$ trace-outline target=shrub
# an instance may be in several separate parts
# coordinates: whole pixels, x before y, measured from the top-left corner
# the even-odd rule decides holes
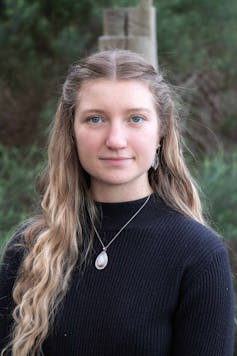
[[[233,242],[237,242],[237,222],[236,218],[237,204],[237,150],[230,153],[221,153],[216,156],[211,158],[206,157],[203,161],[198,164],[196,169],[196,175],[202,190],[201,194],[204,205],[204,211],[212,217],[211,224],[224,238]]]
[[[40,148],[34,147],[21,149],[13,148],[7,148],[3,146],[0,146],[0,159],[1,163],[0,180],[0,245],[10,236],[11,232],[17,224],[32,214],[32,210],[35,210],[34,203],[35,205],[35,180],[42,165],[42,156]]]

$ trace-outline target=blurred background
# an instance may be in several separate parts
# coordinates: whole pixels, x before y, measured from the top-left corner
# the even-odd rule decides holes
[[[102,25],[103,9],[136,6],[139,0],[0,0],[0,188],[0,244],[11,236],[12,232],[18,223],[33,214],[37,205],[35,190],[35,182],[44,164],[46,157],[47,137],[62,85],[69,66],[83,57],[97,50],[98,37],[102,35]],[[182,101],[181,121],[184,138],[185,154],[190,168],[201,188],[201,194],[205,213],[211,224],[224,238],[228,247],[234,276],[237,272],[237,102],[237,0],[153,0],[157,13],[158,65],[176,89]]]

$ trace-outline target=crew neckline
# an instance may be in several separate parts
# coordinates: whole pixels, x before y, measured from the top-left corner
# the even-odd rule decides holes
[[[125,224],[129,219],[139,208],[145,201],[148,197],[148,195],[142,198],[130,201],[120,202],[95,202],[100,214],[101,218],[101,226],[97,228],[100,230],[107,230],[115,231]],[[151,204],[158,203],[159,197],[157,193],[151,193],[150,198],[146,205],[136,217],[129,225],[130,228],[134,224],[138,224],[138,222],[145,217],[147,218],[147,209]]]
[[[95,203],[98,207],[99,205],[107,207],[106,206],[120,205],[118,206],[126,205],[135,204],[135,205],[143,202],[149,197],[147,196],[153,197],[151,196],[156,195],[156,193],[152,193],[150,194],[138,199],[125,201],[117,202],[111,202],[95,201]]]

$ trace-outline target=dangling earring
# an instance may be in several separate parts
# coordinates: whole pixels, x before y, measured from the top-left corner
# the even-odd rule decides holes
[[[159,159],[160,145],[159,145],[156,151],[155,156],[152,163],[151,167],[156,171],[159,165]]]

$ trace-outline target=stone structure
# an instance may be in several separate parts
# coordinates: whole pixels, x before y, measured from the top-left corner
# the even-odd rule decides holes
[[[122,49],[128,49],[138,53],[141,55],[156,68],[158,67],[157,52],[156,29],[156,9],[152,5],[152,0],[141,0],[139,6],[133,8],[105,9],[103,15],[103,28],[104,32],[103,36],[99,37],[99,50],[105,50],[117,48]]]

